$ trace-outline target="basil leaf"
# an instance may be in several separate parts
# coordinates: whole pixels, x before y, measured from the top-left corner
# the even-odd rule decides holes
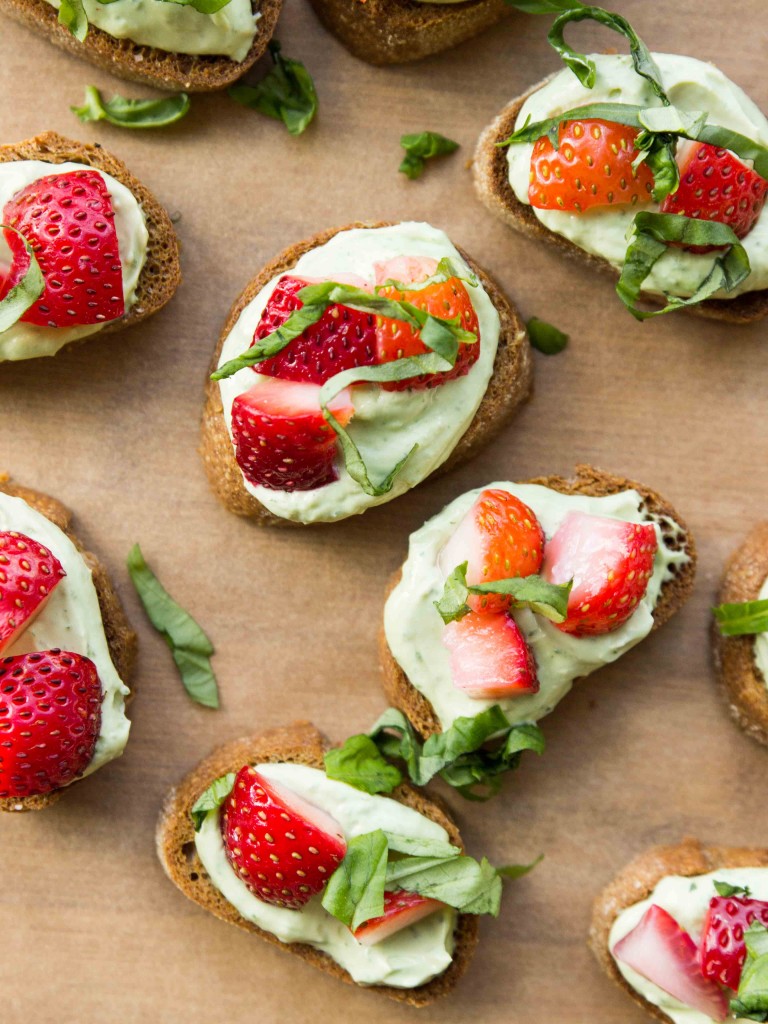
[[[737,998],[731,1000],[729,1006],[732,1016],[741,1020],[748,1020],[762,1022],[768,1021],[768,1010],[764,1011],[750,1011],[748,1007]]]
[[[0,301],[0,333],[6,331],[16,324],[38,299],[43,294],[45,283],[43,275],[32,247],[25,237],[14,228],[6,225],[0,225],[0,229],[6,232],[12,232],[22,239],[29,261],[29,266],[20,280]]]
[[[209,15],[217,13],[229,4],[232,0],[163,0],[163,2],[173,3],[182,6],[190,6],[195,9],[198,13]],[[108,3],[115,2],[115,0],[97,0],[101,3]]]
[[[768,928],[762,923],[758,921],[753,921],[751,925],[744,931],[744,940],[749,959],[756,959],[761,956],[768,954]],[[749,896],[750,892],[748,888],[742,890],[745,896]]]
[[[376,292],[380,293],[384,289],[392,287],[400,291],[419,291],[437,284],[442,284],[454,278],[459,280],[473,288],[477,288],[479,284],[477,277],[470,272],[467,277],[455,266],[449,257],[443,257],[439,262],[435,273],[419,282],[402,282],[395,279],[388,279],[381,284],[376,286]]]
[[[686,111],[673,106],[662,106],[643,109],[638,113],[638,121],[642,127],[652,133],[661,133],[679,135],[695,140],[706,123],[708,112],[694,111]]]
[[[275,66],[256,86],[238,84],[229,88],[228,95],[240,104],[283,122],[291,135],[298,135],[304,132],[315,116],[318,108],[318,99],[313,80],[305,66],[299,61],[282,57],[280,44],[274,39],[269,45],[269,51]]]
[[[408,718],[397,708],[389,708],[380,716],[368,734],[374,741],[385,757],[395,760],[401,760],[405,762],[411,781],[418,785],[424,784],[417,781],[420,777],[419,764],[422,748],[422,744]]]
[[[554,355],[564,350],[568,342],[568,336],[553,325],[533,316],[526,325],[531,345],[538,351],[546,355]]]
[[[190,813],[196,833],[200,830],[209,812],[218,808],[224,801],[232,790],[236,777],[236,773],[229,773],[216,779],[197,800],[191,809]]]
[[[738,1016],[753,1020],[765,1020],[768,1016],[768,953],[753,959],[748,960],[743,969],[738,988],[737,999],[732,1002],[737,1004],[737,1010]]]
[[[186,691],[193,700],[207,707],[218,708],[219,698],[216,680],[211,667],[209,658],[215,651],[208,637],[190,615],[171,598],[144,560],[139,545],[135,544],[128,555],[127,566],[134,586],[151,623],[161,634],[169,645]]]
[[[292,312],[281,326],[238,356],[226,362],[210,375],[211,380],[216,381],[230,377],[244,368],[265,360],[275,355],[303,333],[305,329],[315,323],[320,319],[330,303],[320,302],[315,304],[307,304]]]
[[[575,0],[505,0],[509,5],[525,13],[536,14],[557,13],[568,10],[582,8],[584,5]]]
[[[82,0],[61,0],[58,15],[58,23],[68,29],[73,36],[81,42],[87,37],[89,24]]]
[[[401,136],[400,144],[407,154],[399,166],[399,171],[412,180],[420,177],[426,167],[426,160],[439,156],[450,154],[460,147],[458,143],[440,134],[429,131],[425,131],[415,134],[405,134]]]
[[[74,106],[70,108],[82,122],[87,122],[104,120],[113,125],[125,128],[152,128],[163,127],[176,122],[186,115],[190,108],[189,94],[181,93],[158,99],[131,99],[116,95],[105,102],[96,86],[86,86],[84,105],[78,107]]]
[[[768,631],[768,600],[757,600],[741,603],[726,603],[712,609],[721,633],[726,636],[752,635]]]
[[[459,848],[446,841],[427,839],[419,839],[388,832],[387,837],[389,850],[416,857],[449,858],[458,856],[462,852]]]
[[[384,831],[377,830],[353,838],[348,842],[346,854],[342,862],[330,878],[322,897],[322,906],[332,915],[354,930],[367,920],[381,916],[384,911],[384,896],[387,866],[388,846]]]
[[[716,880],[713,883],[717,892],[721,897],[742,896],[748,897],[751,891],[746,887],[735,885]]]
[[[324,757],[325,767],[328,778],[344,782],[358,789],[371,794],[392,792],[402,781],[402,775],[398,768],[385,759],[374,742],[365,733],[349,737],[341,747],[330,750]]]
[[[454,569],[447,579],[442,597],[434,604],[446,624],[464,617],[470,610],[467,600],[468,595],[498,594],[511,597],[513,608],[529,607],[535,612],[557,623],[563,622],[567,615],[568,598],[574,581],[564,584],[553,584],[537,575],[508,578],[477,585],[468,585],[466,581],[467,562]]]
[[[458,621],[471,611],[467,601],[469,590],[466,580],[468,565],[466,561],[454,569],[448,576],[445,581],[443,593],[438,601],[432,602],[446,625],[453,621]]]
[[[410,857],[390,862],[387,867],[386,878],[386,888],[401,889],[443,902],[463,913],[498,915],[502,890],[501,878],[485,857],[480,863],[467,856],[461,855],[448,858]]]
[[[544,855],[540,854],[536,859],[528,864],[522,864],[506,865],[496,869],[501,878],[513,880],[524,876],[534,869],[544,859]]]

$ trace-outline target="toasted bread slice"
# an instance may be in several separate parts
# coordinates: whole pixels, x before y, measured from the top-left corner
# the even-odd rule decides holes
[[[524,325],[518,313],[488,274],[460,249],[461,254],[478,278],[499,313],[501,324],[500,337],[491,380],[473,420],[447,460],[432,475],[439,474],[468,460],[499,433],[510,421],[519,406],[531,396],[533,370],[530,347]],[[304,525],[274,515],[246,490],[225,422],[219,387],[209,376],[206,382],[206,399],[202,421],[201,454],[211,488],[227,508],[235,514],[252,517],[260,525]],[[355,228],[375,228],[388,226],[388,222],[356,222],[320,233],[288,248],[267,264],[249,284],[231,309],[212,359],[209,374],[217,368],[221,351],[226,339],[243,310],[272,278],[290,270],[305,253],[326,243],[338,233]]]
[[[729,637],[721,635],[718,625],[713,623],[713,641],[715,661],[719,679],[732,716],[746,733],[763,744],[768,744],[768,688],[757,667],[755,660],[755,637],[750,635]],[[757,600],[763,584],[768,576],[768,521],[754,527],[743,543],[733,554],[727,563],[717,603],[738,603]]]
[[[687,877],[708,873],[718,869],[768,866],[768,849],[704,845],[694,838],[687,838],[675,845],[652,847],[629,863],[597,898],[594,904],[588,944],[604,971],[630,995],[632,999],[651,1015],[668,1024],[673,1024],[672,1018],[650,1003],[631,987],[622,976],[610,952],[608,942],[613,923],[623,910],[649,897],[654,888],[664,877],[675,875]]]
[[[597,271],[618,279],[619,271],[606,260],[586,252],[574,243],[544,226],[537,218],[531,207],[519,201],[509,184],[508,175],[507,148],[498,145],[512,134],[519,113],[526,100],[555,76],[549,76],[522,95],[511,101],[480,136],[474,157],[473,168],[475,187],[479,198],[490,211],[514,229],[530,237],[547,242],[569,258],[579,260]],[[693,306],[683,307],[687,313],[736,324],[745,324],[759,320],[768,315],[768,289],[743,293],[733,299],[710,299]],[[660,297],[641,292],[641,297],[649,303],[660,305]]]
[[[663,542],[673,550],[684,548],[690,559],[670,580],[664,583],[653,616],[653,631],[666,622],[685,602],[692,591],[696,568],[696,551],[694,541],[682,519],[671,505],[656,492],[641,484],[602,471],[588,465],[576,465],[574,478],[570,480],[555,476],[539,477],[522,482],[542,485],[564,494],[579,494],[597,497],[634,489],[642,496],[647,512],[673,519],[683,531],[684,538],[662,528]],[[380,634],[380,658],[384,677],[383,684],[385,693],[391,705],[400,709],[409,719],[414,727],[424,738],[441,731],[441,725],[432,705],[411,683],[393,656],[382,627]],[[397,586],[402,575],[399,569],[390,582],[387,595]]]
[[[377,66],[414,61],[458,45],[497,22],[510,9],[505,0],[467,0],[457,3],[432,3],[415,0],[309,0],[322,24],[338,38],[354,56]]]
[[[348,973],[325,953],[305,944],[287,944],[243,918],[212,884],[196,852],[190,810],[203,791],[217,778],[229,772],[237,772],[243,765],[270,762],[289,762],[324,769],[324,755],[332,745],[310,722],[298,721],[289,726],[273,729],[228,743],[218,748],[186,776],[167,796],[157,824],[156,841],[158,856],[168,876],[184,895],[218,917],[279,946],[345,983],[356,984]],[[372,990],[413,1006],[423,1006],[450,992],[469,965],[477,940],[477,917],[461,914],[458,919],[455,937],[455,950],[451,965],[440,975],[415,989],[401,989],[384,985],[372,986]],[[434,797],[427,798],[422,792],[404,784],[395,789],[392,797],[444,827],[452,843],[464,849],[456,824]]]
[[[282,5],[282,0],[253,0],[253,10],[262,13],[256,24],[256,34],[246,58],[240,63],[223,56],[191,55],[173,53],[137,44],[128,39],[118,39],[92,25],[84,42],[77,40],[66,27],[58,23],[58,11],[43,0],[0,0],[0,10],[48,39],[55,45],[123,79],[147,84],[162,89],[207,92],[225,88],[245,73],[264,52],[273,34]]]
[[[99,331],[78,341],[86,341],[140,322],[158,311],[171,300],[181,280],[178,240],[168,214],[146,187],[132,175],[124,164],[97,144],[87,144],[68,139],[53,132],[46,132],[20,143],[0,145],[0,163],[29,160],[36,160],[56,164],[76,162],[107,173],[129,189],[141,207],[146,221],[148,236],[146,259],[137,284],[135,303],[122,318],[108,323]]]
[[[57,500],[40,492],[12,484],[6,474],[0,473],[0,492],[11,496],[20,498],[62,530],[82,554],[83,558],[91,572],[99,603],[105,633],[112,661],[118,674],[124,682],[128,683],[132,677],[137,653],[137,637],[128,620],[105,567],[93,553],[87,551],[70,528],[72,512]],[[40,810],[55,802],[69,786],[47,794],[16,798],[0,798],[0,811],[13,812]],[[126,699],[126,703],[132,699],[135,687]]]

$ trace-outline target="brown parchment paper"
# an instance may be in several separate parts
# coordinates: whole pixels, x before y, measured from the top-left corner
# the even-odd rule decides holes
[[[196,97],[186,122],[153,134],[80,124],[69,110],[89,83],[130,96],[144,92],[72,58],[4,18],[0,22],[0,137],[12,142],[49,128],[112,148],[180,219],[185,282],[172,305],[146,324],[44,360],[0,366],[0,465],[21,483],[50,492],[76,509],[76,530],[108,563],[142,640],[128,751],[44,813],[0,820],[0,1021],[4,1024],[307,1024],[322,1021],[400,1024],[418,1014],[424,1023],[639,1024],[644,1016],[602,975],[585,947],[591,900],[618,868],[646,845],[691,834],[736,845],[768,844],[764,789],[768,754],[733,727],[716,691],[708,641],[708,613],[724,558],[768,508],[765,401],[768,364],[765,324],[739,329],[676,314],[640,325],[620,307],[610,284],[506,229],[476,202],[467,165],[479,132],[508,99],[559,66],[545,42],[546,20],[518,15],[461,48],[413,66],[376,70],[352,58],[319,25],[303,0],[288,0],[278,31],[285,53],[303,60],[314,74],[322,104],[318,120],[302,138],[220,96]],[[309,717],[336,739],[367,727],[384,707],[375,647],[385,583],[404,556],[409,532],[458,493],[494,479],[567,472],[580,459],[649,483],[672,501],[689,521],[700,546],[700,573],[693,600],[666,628],[580,686],[543,724],[549,748],[540,761],[531,756],[495,802],[477,806],[450,795],[471,851],[499,863],[547,855],[532,875],[508,888],[500,919],[484,921],[476,960],[454,996],[420,1012],[344,986],[204,913],[171,887],[154,856],[153,829],[164,791],[218,742],[296,717]],[[355,219],[429,219],[497,276],[524,313],[550,319],[572,335],[569,349],[554,359],[536,355],[536,396],[506,432],[472,464],[378,509],[330,528],[263,531],[226,513],[208,491],[196,449],[205,369],[228,306],[262,263],[296,238]],[[768,15],[764,0],[623,1],[620,6],[652,47],[714,60],[764,108],[768,107],[764,62]],[[164,643],[145,622],[122,564],[136,540],[169,589],[205,626],[215,642],[223,708],[215,714],[186,699]],[[412,183],[397,173],[400,134],[429,128],[449,135],[463,147]],[[578,26],[573,35],[593,48],[620,46],[615,37]]]

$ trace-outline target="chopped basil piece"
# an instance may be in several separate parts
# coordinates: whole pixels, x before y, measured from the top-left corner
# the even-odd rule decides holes
[[[443,902],[463,913],[498,915],[502,890],[501,880],[495,868],[484,858],[479,862],[465,855],[455,855],[449,858],[431,857],[406,857],[392,861],[387,865],[386,884],[388,888],[401,889]]]
[[[576,0],[505,0],[509,5],[525,13],[536,14],[559,13],[573,9],[577,9],[584,6]]]
[[[713,884],[716,891],[721,897],[741,896],[748,897],[750,894],[748,887],[733,885],[722,881],[714,880]]]
[[[22,239],[29,261],[29,266],[21,279],[0,301],[0,333],[9,329],[19,321],[43,293],[45,286],[44,278],[38,262],[31,245],[23,235],[13,227],[0,224],[0,230],[13,232]]]
[[[183,684],[190,697],[198,703],[211,708],[219,708],[219,699],[217,683],[209,661],[214,649],[207,636],[191,616],[171,598],[144,560],[139,545],[135,544],[128,556],[127,565],[132,581],[150,621],[167,642],[180,673]]]
[[[528,607],[552,621],[560,623],[566,619],[568,599],[574,581],[565,584],[553,584],[537,575],[508,578],[477,585],[468,585],[466,579],[468,563],[466,562],[454,569],[447,579],[442,597],[434,603],[445,624],[459,620],[471,611],[466,599],[471,595],[498,594],[512,597],[512,608]]]
[[[109,100],[105,101],[96,87],[87,85],[84,104],[79,107],[74,106],[70,108],[82,122],[105,120],[114,126],[133,129],[165,127],[178,121],[190,110],[190,100],[188,94],[182,93],[157,99],[131,99],[116,95]]]
[[[61,0],[58,15],[58,22],[70,31],[73,36],[81,42],[87,37],[89,24],[82,0]]]
[[[387,837],[383,831],[378,830],[351,838],[348,843],[345,858],[330,878],[322,898],[322,905],[332,915],[354,930],[366,921],[383,915],[388,852]]]
[[[555,355],[564,350],[568,343],[568,336],[553,325],[533,316],[526,325],[531,345],[538,351],[546,355]]]
[[[190,810],[195,832],[199,832],[209,812],[218,808],[224,801],[232,790],[236,776],[236,773],[229,773],[215,780],[198,799]]]
[[[753,635],[768,631],[768,600],[756,600],[742,603],[726,603],[712,609],[721,633],[726,636]]]
[[[446,841],[430,839],[418,839],[387,832],[388,847],[390,851],[409,855],[415,857],[432,857],[449,858],[461,854],[461,849]]]
[[[768,952],[754,959],[749,958],[744,966],[740,980],[736,999],[731,1001],[731,1008],[735,1016],[749,1020],[764,1021],[768,1020]]]
[[[329,751],[324,757],[326,773],[329,778],[343,781],[363,791],[371,794],[392,792],[402,781],[402,775],[398,768],[385,759],[374,742],[366,734],[359,734],[348,739],[343,746]]]
[[[318,108],[318,99],[313,80],[303,63],[282,56],[279,43],[274,39],[269,45],[269,51],[275,66],[256,86],[238,84],[229,88],[228,95],[238,103],[282,122],[293,136],[304,132],[315,116]]]
[[[527,864],[513,864],[503,866],[497,869],[498,873],[502,878],[513,880],[524,876],[534,869],[544,858],[544,854],[540,854],[535,860]]]
[[[401,136],[400,143],[406,154],[399,167],[399,171],[412,180],[421,176],[425,168],[427,160],[438,156],[450,154],[459,148],[459,144],[441,134],[429,131]]]

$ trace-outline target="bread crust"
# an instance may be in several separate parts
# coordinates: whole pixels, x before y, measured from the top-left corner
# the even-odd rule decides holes
[[[224,56],[187,55],[173,53],[137,44],[127,39],[117,39],[91,25],[84,42],[77,40],[65,26],[59,24],[57,10],[43,0],[0,0],[0,11],[28,27],[60,48],[123,79],[146,84],[163,89],[208,92],[225,88],[243,75],[264,52],[273,34],[282,5],[282,0],[252,0],[254,12],[260,10],[256,34],[246,57],[241,63]]]
[[[157,312],[171,300],[181,280],[178,240],[168,214],[153,195],[128,169],[123,163],[98,144],[87,144],[72,140],[52,132],[44,132],[30,139],[17,143],[0,146],[0,163],[30,160],[39,160],[55,165],[67,162],[77,162],[109,174],[123,185],[133,194],[143,211],[148,233],[146,259],[137,283],[135,303],[122,318],[108,323],[94,334],[67,344],[64,348],[137,324]]]
[[[305,526],[273,514],[246,490],[226,426],[218,382],[210,381],[210,375],[217,367],[223,345],[243,310],[272,278],[290,270],[305,253],[326,243],[338,233],[356,228],[378,228],[388,226],[390,222],[355,222],[322,232],[289,247],[268,263],[248,285],[236,301],[227,318],[211,361],[206,381],[200,452],[211,488],[229,511],[239,515],[252,517],[259,526]],[[506,298],[492,278],[460,248],[461,254],[478,278],[499,313],[501,324],[499,343],[491,379],[473,420],[445,462],[430,475],[439,475],[470,459],[509,423],[517,410],[531,395],[533,370],[530,346],[524,324],[515,308]]]
[[[512,134],[519,113],[526,100],[553,79],[551,75],[508,104],[480,135],[473,161],[473,172],[475,187],[478,196],[487,209],[517,231],[529,237],[546,242],[568,258],[580,261],[596,271],[618,279],[620,273],[607,260],[586,252],[573,242],[545,227],[536,217],[531,207],[519,201],[511,188],[508,177],[507,148],[497,145]],[[757,321],[768,315],[768,288],[745,293],[733,299],[710,299],[693,306],[683,307],[686,313],[735,324],[745,324]],[[661,305],[660,297],[641,292],[641,298],[650,304]]]
[[[155,830],[157,853],[167,875],[185,896],[220,918],[260,937],[348,984],[356,985],[351,976],[328,955],[306,944],[296,943],[287,944],[243,918],[210,881],[194,847],[194,831],[190,815],[191,807],[213,780],[229,772],[236,772],[246,764],[269,762],[288,762],[324,769],[324,755],[332,745],[309,721],[300,721],[234,741],[217,748],[168,793]],[[451,965],[440,975],[415,989],[400,989],[384,985],[371,986],[370,990],[414,1006],[424,1006],[451,991],[468,966],[477,942],[477,917],[460,914],[455,934],[455,952]],[[454,845],[464,848],[456,825],[440,801],[403,783],[390,796],[445,827]]]
[[[135,666],[138,644],[137,636],[130,624],[106,568],[96,555],[87,550],[71,528],[72,512],[56,499],[38,491],[12,484],[8,476],[0,472],[0,492],[21,499],[61,529],[77,548],[91,572],[99,603],[105,633],[112,661],[119,676],[127,685],[132,678]],[[0,812],[22,812],[40,810],[57,801],[66,790],[78,784],[78,779],[71,784],[46,794],[17,798],[0,798]],[[127,704],[132,698],[135,692],[134,687],[126,699]]]
[[[630,489],[636,490],[644,500],[645,509],[652,514],[672,518],[683,531],[683,539],[662,526],[663,541],[675,550],[685,549],[690,558],[671,579],[664,583],[653,616],[653,631],[666,622],[685,603],[693,588],[697,559],[695,543],[684,521],[673,507],[661,495],[642,484],[603,471],[584,464],[575,466],[575,476],[570,479],[554,476],[537,477],[523,482],[542,485],[564,494],[576,495],[603,496]],[[379,635],[379,649],[384,691],[389,703],[403,712],[423,739],[443,730],[431,702],[413,686],[392,654],[382,626]],[[400,581],[402,570],[398,570],[391,579],[387,592],[387,598]]]
[[[466,0],[460,3],[422,3],[417,0],[309,0],[320,22],[339,39],[353,55],[373,65],[385,65],[414,61],[458,45],[499,21],[510,9],[505,0]]]
[[[755,637],[751,635],[726,637],[721,634],[716,622],[713,622],[712,633],[714,656],[718,680],[733,718],[747,734],[762,744],[768,744],[768,688],[757,667],[755,660]],[[757,600],[763,584],[768,576],[768,521],[756,526],[727,562],[718,597],[718,603],[738,603]]]
[[[647,898],[663,877],[674,875],[688,877],[728,868],[768,866],[768,849],[706,845],[693,838],[686,838],[678,844],[652,847],[631,861],[599,895],[594,904],[588,944],[604,971],[639,1005],[651,1015],[667,1024],[673,1024],[672,1019],[660,1009],[652,1005],[631,987],[622,976],[609,950],[608,940],[613,923],[623,910]]]

